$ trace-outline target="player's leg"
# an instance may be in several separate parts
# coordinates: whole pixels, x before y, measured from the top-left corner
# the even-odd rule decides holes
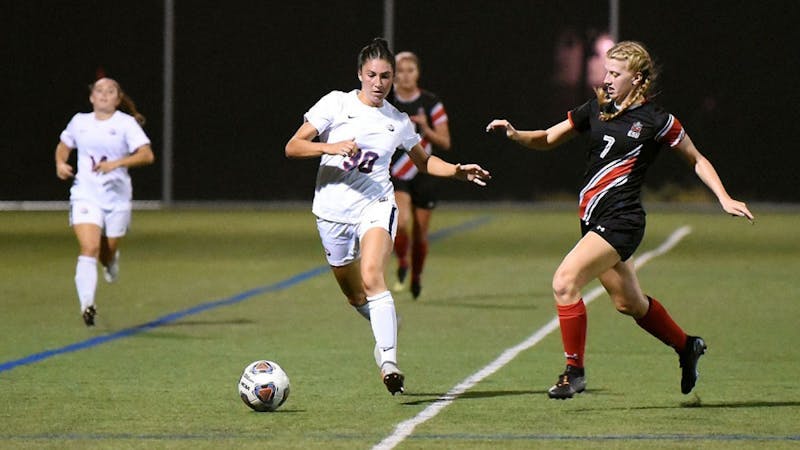
[[[672,318],[662,304],[655,299],[644,294],[639,285],[638,279],[631,264],[627,262],[621,262],[600,276],[600,281],[608,292],[618,311],[624,314],[632,316],[640,327],[675,350],[679,356],[679,363],[682,370],[681,390],[685,394],[692,390],[698,377],[697,364],[700,357],[706,350],[706,345],[702,338],[694,336],[688,336],[684,331]]]
[[[394,243],[394,252],[397,258],[397,280],[392,290],[399,291],[404,290],[404,284],[409,266],[408,254],[409,250],[409,240],[411,225],[412,210],[413,208],[410,194],[406,191],[400,190],[395,190],[395,198],[398,209],[397,231]]]
[[[396,208],[389,204],[382,204],[368,212],[360,225],[361,261],[361,276],[369,307],[371,323],[377,347],[376,358],[380,366],[382,379],[391,394],[402,393],[404,389],[404,376],[398,367],[397,348],[397,331],[398,323],[394,300],[386,284],[384,273],[392,252],[392,236],[396,229]]]
[[[70,204],[70,223],[79,244],[80,251],[76,265],[75,274],[75,283],[80,305],[80,309],[84,323],[88,326],[94,326],[96,312],[95,297],[97,282],[97,262],[100,251],[100,243],[102,231],[102,226],[104,222],[103,211],[97,206],[87,202],[75,201]]]
[[[119,248],[122,238],[126,235],[131,219],[131,210],[115,210],[110,212],[105,215],[105,225],[100,247],[99,260],[103,268],[103,274],[106,281],[110,283],[114,282],[118,278],[119,272]]]
[[[97,261],[99,253],[99,247],[101,232],[100,226],[90,223],[80,223],[73,226],[74,232],[79,243],[80,249],[75,271],[75,282],[80,304],[80,310],[86,326],[93,326],[96,313],[95,296],[97,281]]]
[[[557,269],[553,278],[553,291],[557,306],[563,346],[566,359],[566,370],[560,375],[556,384],[548,390],[548,395],[552,398],[563,399],[572,397],[575,393],[582,392],[585,388],[584,359],[587,324],[586,308],[581,296],[581,289],[590,281],[619,261],[619,256],[612,246],[596,233],[588,232],[567,255]]]
[[[416,299],[421,294],[421,278],[425,262],[428,252],[428,234],[433,210],[416,206],[414,208],[414,217],[412,245],[412,265],[411,288],[412,296]]]

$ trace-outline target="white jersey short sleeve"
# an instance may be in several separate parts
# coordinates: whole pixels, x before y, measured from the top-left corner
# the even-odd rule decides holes
[[[70,199],[90,201],[105,209],[115,209],[119,210],[130,209],[132,196],[132,184],[127,168],[121,167],[106,174],[101,174],[93,171],[94,165],[105,160],[115,160],[125,157],[140,147],[151,142],[141,127],[132,116],[117,110],[108,120],[98,120],[93,113],[78,113],[70,121],[60,136],[60,140],[71,149],[77,148],[78,159],[77,163],[78,169],[70,193]]]
[[[344,223],[357,223],[364,209],[375,202],[394,201],[394,193],[389,171],[392,154],[399,148],[408,151],[421,140],[408,117],[386,101],[379,107],[372,107],[364,104],[357,98],[358,90],[346,93],[336,90],[322,97],[303,117],[318,130],[320,142],[336,142],[354,139],[359,151],[352,157],[337,155],[322,155],[316,181],[316,189],[312,209],[316,216],[326,220]]]

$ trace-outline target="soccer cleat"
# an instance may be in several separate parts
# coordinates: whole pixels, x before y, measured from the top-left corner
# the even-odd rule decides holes
[[[411,293],[414,299],[416,299],[420,296],[422,287],[419,281],[412,281],[411,286]]]
[[[381,376],[384,384],[389,392],[393,395],[404,392],[404,375],[396,365],[395,363],[389,362],[388,361],[383,363],[381,370]]]
[[[108,267],[103,266],[103,273],[105,281],[109,283],[113,283],[117,280],[119,273],[119,251],[116,251],[114,258]]]
[[[681,383],[681,391],[684,395],[690,393],[694,387],[699,376],[697,365],[700,357],[705,353],[707,346],[702,338],[695,336],[688,336],[686,346],[683,351],[678,352],[680,366],[682,370]]]
[[[397,280],[393,286],[392,291],[399,292],[403,291],[405,288],[404,281],[406,277],[407,273],[407,267],[398,267],[397,272]]]
[[[91,327],[95,325],[95,321],[96,309],[94,305],[88,307],[83,311],[82,316],[84,322],[87,327]]]
[[[583,367],[579,368],[569,365],[568,364],[565,370],[559,377],[557,383],[548,390],[548,396],[552,399],[565,399],[572,398],[574,394],[584,392],[586,385],[586,381]]]

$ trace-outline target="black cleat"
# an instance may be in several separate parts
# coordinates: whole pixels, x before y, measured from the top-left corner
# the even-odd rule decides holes
[[[398,267],[397,272],[397,279],[400,284],[404,283],[407,274],[408,268],[406,267]]]
[[[700,357],[705,353],[707,346],[702,338],[694,336],[687,336],[686,346],[683,351],[678,352],[680,366],[682,370],[681,383],[681,391],[684,395],[690,393],[694,387],[699,376],[697,365]]]
[[[83,311],[82,316],[84,322],[87,327],[91,327],[95,325],[95,321],[96,309],[94,305],[88,307]]]
[[[394,363],[389,362],[385,362],[382,367],[381,374],[382,380],[387,389],[393,396],[399,393],[402,394],[404,391],[404,375]]]
[[[417,281],[412,281],[411,286],[411,293],[414,299],[417,299],[421,293],[421,284]]]
[[[559,376],[557,383],[548,390],[548,396],[552,399],[565,399],[572,398],[574,394],[584,392],[586,385],[585,373],[583,368],[578,368],[567,364],[566,370]]]

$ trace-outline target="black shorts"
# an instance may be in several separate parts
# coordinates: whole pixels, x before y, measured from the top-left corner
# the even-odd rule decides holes
[[[617,252],[620,256],[622,261],[627,261],[634,253],[640,244],[643,238],[645,230],[644,225],[635,228],[625,227],[618,229],[612,228],[614,224],[608,225],[601,225],[592,223],[588,223],[581,221],[581,235],[585,236],[588,232],[593,231],[609,243]]]
[[[437,206],[438,199],[436,186],[437,182],[436,178],[427,174],[422,173],[418,173],[415,177],[410,180],[402,180],[395,178],[391,179],[396,192],[407,192],[411,197],[413,206],[424,209],[433,209]]]

